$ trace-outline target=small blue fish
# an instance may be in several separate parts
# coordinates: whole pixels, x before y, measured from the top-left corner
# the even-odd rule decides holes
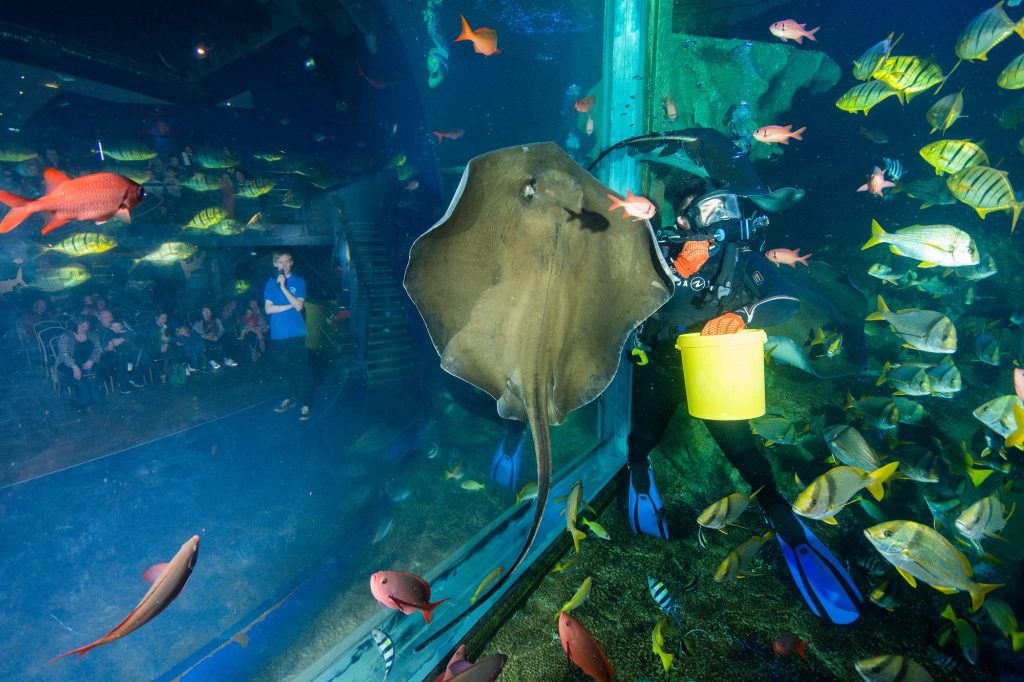
[[[669,593],[663,582],[651,576],[648,579],[648,585],[650,593],[652,597],[660,609],[665,615],[670,616],[678,625],[680,621],[679,608],[675,601]]]
[[[372,629],[371,634],[384,660],[385,666],[385,674],[383,680],[387,680],[388,675],[393,666],[395,658],[394,646],[392,640],[388,634],[379,629]]]
[[[899,180],[904,173],[903,164],[898,160],[887,158],[883,158],[884,163],[887,176],[894,182]]]

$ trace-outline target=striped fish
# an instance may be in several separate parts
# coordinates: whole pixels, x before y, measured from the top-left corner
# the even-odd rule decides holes
[[[955,48],[955,52],[960,61],[986,60],[988,52],[1014,32],[1024,38],[1024,19],[1014,24],[1001,7],[1005,4],[1001,1],[991,8],[981,13],[968,24],[957,40]]]
[[[1012,210],[1011,235],[1015,229],[1023,204],[1016,201],[1014,191],[1006,172],[982,165],[976,165],[965,169],[947,178],[947,187],[956,199],[976,209],[980,217],[984,219],[989,212],[1000,210]]]
[[[103,155],[108,156],[118,161],[127,162],[145,161],[156,157],[157,153],[141,145],[127,143],[102,148]]]
[[[112,238],[100,233],[90,232],[80,232],[69,237],[54,245],[44,248],[42,252],[56,251],[73,258],[102,253],[117,247],[117,242]]]
[[[225,149],[217,150],[205,149],[199,151],[195,157],[196,162],[205,169],[222,169],[231,168],[239,164],[240,160]]]
[[[677,625],[680,623],[679,607],[668,591],[663,582],[649,575],[648,582],[649,592],[661,611],[666,615],[671,617]]]
[[[275,183],[264,179],[260,179],[242,183],[236,193],[238,197],[249,198],[256,198],[269,192],[275,185]]]
[[[222,179],[212,180],[207,176],[202,173],[196,173],[191,177],[182,182],[183,186],[193,191],[201,192],[221,190],[223,187]]]
[[[890,33],[888,37],[872,46],[857,60],[854,61],[854,65],[853,74],[856,79],[863,81],[867,81],[878,67],[881,64],[888,58],[892,50],[902,37],[902,35],[893,42],[894,33]]]
[[[997,82],[998,86],[1005,89],[1014,90],[1024,88],[1024,54],[1021,54],[1010,62],[1003,70],[997,78]]]
[[[891,180],[896,181],[900,180],[903,175],[904,171],[903,165],[899,160],[883,157],[884,165],[886,173]]]
[[[945,78],[938,64],[932,59],[925,59],[915,56],[890,56],[882,64],[872,75],[876,79],[887,84],[897,91],[897,96],[903,104],[917,94],[943,82]]]
[[[931,165],[936,169],[936,176],[944,173],[955,174],[969,167],[988,164],[989,160],[987,156],[980,146],[967,140],[948,139],[950,140],[940,140],[921,148],[920,155]]]
[[[926,119],[931,126],[930,135],[940,129],[944,134],[952,124],[961,117],[964,101],[962,89],[959,93],[948,95],[939,99],[931,106],[926,114]]]
[[[852,113],[863,111],[866,116],[874,106],[891,96],[897,95],[897,91],[887,84],[881,81],[870,81],[853,87],[845,93],[837,100],[836,105],[839,109]]]
[[[393,666],[395,658],[395,652],[393,643],[391,637],[386,633],[379,629],[372,629],[371,634],[383,658],[385,666],[385,674],[383,680],[386,680]]]
[[[210,207],[203,210],[196,214],[185,227],[195,229],[207,229],[220,222],[229,216],[227,211],[219,207]]]

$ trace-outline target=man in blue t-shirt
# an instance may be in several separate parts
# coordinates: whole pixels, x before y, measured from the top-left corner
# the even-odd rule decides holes
[[[286,388],[286,397],[274,410],[281,414],[296,404],[300,405],[299,420],[309,421],[313,390],[313,381],[306,342],[306,328],[302,313],[306,296],[305,280],[291,273],[293,262],[291,254],[286,252],[274,252],[273,263],[279,273],[275,279],[268,280],[264,290],[265,311],[269,318],[271,347]]]

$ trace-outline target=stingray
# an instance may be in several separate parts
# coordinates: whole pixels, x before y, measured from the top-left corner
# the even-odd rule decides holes
[[[470,160],[446,215],[412,245],[404,285],[424,321],[443,368],[494,397],[500,417],[529,422],[536,456],[538,491],[532,526],[512,567],[465,614],[486,601],[509,579],[523,562],[539,530],[551,484],[552,466],[549,426],[561,424],[569,412],[596,399],[614,378],[628,334],[673,296],[674,285],[648,222],[631,220],[608,210],[611,190],[590,175],[554,143],[540,143],[497,150]],[[418,651],[461,619],[461,615],[418,647]]]
[[[710,180],[714,186],[748,198],[762,209],[775,212],[787,209],[803,198],[803,190],[792,188],[780,188],[772,192],[762,180],[745,152],[732,143],[723,133],[710,128],[690,128],[682,130],[652,133],[623,140],[603,151],[587,168],[592,169],[607,155],[617,149],[626,149],[627,154],[638,160],[665,165]]]

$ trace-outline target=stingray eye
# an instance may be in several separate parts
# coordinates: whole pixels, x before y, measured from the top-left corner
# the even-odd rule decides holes
[[[524,199],[527,201],[533,200],[532,199],[536,193],[536,188],[537,176],[532,176],[529,181],[524,188],[523,193]]]

